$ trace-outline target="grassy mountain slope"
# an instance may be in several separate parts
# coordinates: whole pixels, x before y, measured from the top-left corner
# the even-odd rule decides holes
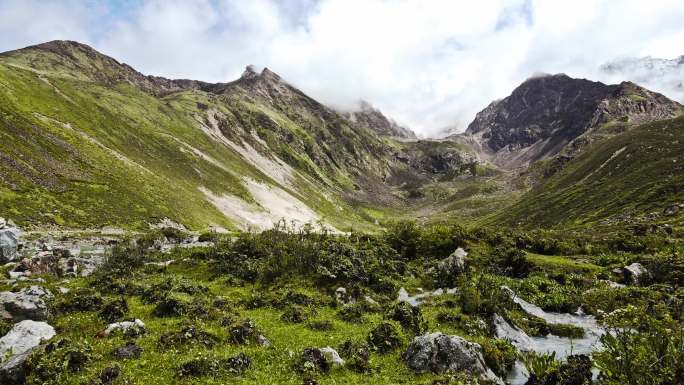
[[[557,173],[527,193],[514,205],[492,217],[488,221],[511,224],[521,224],[528,227],[540,225],[549,227],[578,226],[602,223],[633,222],[652,212],[662,213],[663,209],[672,204],[684,202],[684,144],[681,140],[684,135],[684,116],[643,125],[606,140],[595,143],[578,156],[569,162]],[[681,223],[682,217],[663,219],[670,222]]]
[[[381,162],[383,142],[369,132],[354,130],[339,116],[282,82],[273,83],[259,75],[244,78],[233,84],[208,85],[204,83],[146,77],[86,46],[70,42],[53,42],[0,55],[0,158],[0,211],[23,224],[52,224],[77,227],[113,224],[143,225],[152,218],[168,217],[194,227],[205,227],[210,224],[234,228],[243,218],[272,219],[281,212],[268,213],[271,197],[279,198],[273,203],[294,202],[291,209],[305,212],[302,219],[324,219],[340,227],[362,220],[352,208],[335,197],[338,190],[354,190],[353,174],[371,175],[384,167]],[[290,99],[268,95],[274,83],[282,94],[295,95]],[[349,165],[359,165],[355,171]]]
[[[426,184],[461,173],[473,164],[471,159],[460,146],[435,142],[405,143],[379,136],[377,128],[358,124],[301,92],[268,69],[258,72],[250,65],[237,81],[213,84],[191,80],[173,80],[145,75],[85,45],[66,41],[55,41],[0,54],[0,122],[3,140],[0,144],[0,212],[24,225],[79,227],[114,225],[145,227],[146,223],[167,217],[197,229],[214,225],[229,228],[268,228],[281,218],[301,222],[323,221],[340,229],[370,229],[404,211],[412,205],[410,193],[417,188],[410,181]]]

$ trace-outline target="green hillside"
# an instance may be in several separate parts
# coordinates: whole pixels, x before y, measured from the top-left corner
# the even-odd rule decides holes
[[[612,138],[596,143],[565,165],[563,169],[527,193],[516,204],[494,216],[488,221],[512,224],[521,224],[528,227],[540,225],[546,227],[578,226],[602,223],[632,223],[653,212],[661,214],[664,208],[676,203],[684,202],[684,143],[681,139],[684,135],[684,118],[680,117],[640,126]],[[667,218],[671,223],[675,218]],[[680,216],[677,223],[682,221]]]
[[[262,75],[249,73],[234,83],[213,85],[187,81],[174,82],[145,76],[86,46],[70,42],[53,42],[0,55],[0,158],[0,211],[22,224],[52,224],[70,227],[84,227],[108,225],[142,226],[153,218],[167,217],[193,227],[202,228],[211,224],[229,228],[239,225],[240,216],[230,216],[231,204],[246,215],[270,216],[273,221],[278,213],[264,214],[269,209],[263,207],[271,193],[305,211],[302,219],[320,219],[339,227],[365,222],[357,211],[337,198],[345,190],[361,189],[356,181],[361,174],[367,180],[384,171],[383,155],[387,145],[369,131],[350,127],[343,118],[285,83],[267,69]],[[279,92],[276,99],[270,92]]]

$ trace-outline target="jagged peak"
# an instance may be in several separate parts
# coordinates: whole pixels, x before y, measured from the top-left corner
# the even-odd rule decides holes
[[[248,79],[253,78],[259,76],[254,65],[250,64],[248,65],[247,65],[244,71],[241,76],[242,79]]]
[[[261,74],[261,78],[267,79],[275,81],[280,81],[281,77],[266,67],[262,70]]]

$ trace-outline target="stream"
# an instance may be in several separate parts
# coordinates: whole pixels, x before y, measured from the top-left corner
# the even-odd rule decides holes
[[[547,312],[535,305],[520,298],[511,291],[513,300],[527,313],[541,318],[550,324],[569,324],[583,328],[585,332],[584,337],[577,339],[556,336],[551,334],[543,337],[529,336],[523,331],[507,322],[500,315],[495,315],[493,322],[497,337],[508,339],[519,351],[534,351],[538,353],[548,353],[555,352],[556,359],[562,359],[573,354],[590,354],[600,347],[600,338],[604,331],[593,316],[584,314],[580,311],[576,314]],[[506,381],[512,385],[522,385],[527,381],[528,373],[522,364],[518,361],[512,371],[508,374]]]
[[[539,307],[524,300],[516,295],[510,289],[504,288],[509,291],[513,300],[517,304],[527,313],[543,319],[550,324],[568,324],[583,328],[585,332],[584,337],[577,339],[556,336],[551,334],[543,337],[530,336],[515,326],[510,324],[502,317],[495,314],[493,320],[496,336],[500,338],[507,339],[520,351],[534,351],[538,353],[548,353],[555,352],[556,359],[562,359],[573,354],[590,354],[600,346],[600,337],[605,332],[593,316],[585,314],[579,309],[578,314],[547,312]],[[457,289],[438,289],[432,292],[424,292],[411,296],[405,289],[400,288],[397,300],[406,302],[416,307],[428,297],[441,295],[445,293],[453,294]],[[523,385],[527,380],[528,374],[522,363],[518,361],[506,378],[506,382],[512,385]]]

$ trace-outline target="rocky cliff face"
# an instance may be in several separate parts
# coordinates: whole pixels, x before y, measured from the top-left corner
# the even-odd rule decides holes
[[[398,124],[394,121],[388,118],[379,110],[375,108],[369,103],[365,101],[361,101],[358,110],[345,113],[345,116],[353,123],[361,127],[366,127],[373,130],[379,134],[385,136],[407,139],[416,139],[415,133],[409,129]]]
[[[628,81],[615,85],[608,85],[583,79],[574,79],[562,74],[529,78],[512,92],[510,96],[492,103],[477,115],[464,134],[475,140],[494,163],[507,168],[520,166],[558,154],[566,145],[584,134],[609,123],[640,124],[676,116],[683,106],[657,93],[652,92]]]

